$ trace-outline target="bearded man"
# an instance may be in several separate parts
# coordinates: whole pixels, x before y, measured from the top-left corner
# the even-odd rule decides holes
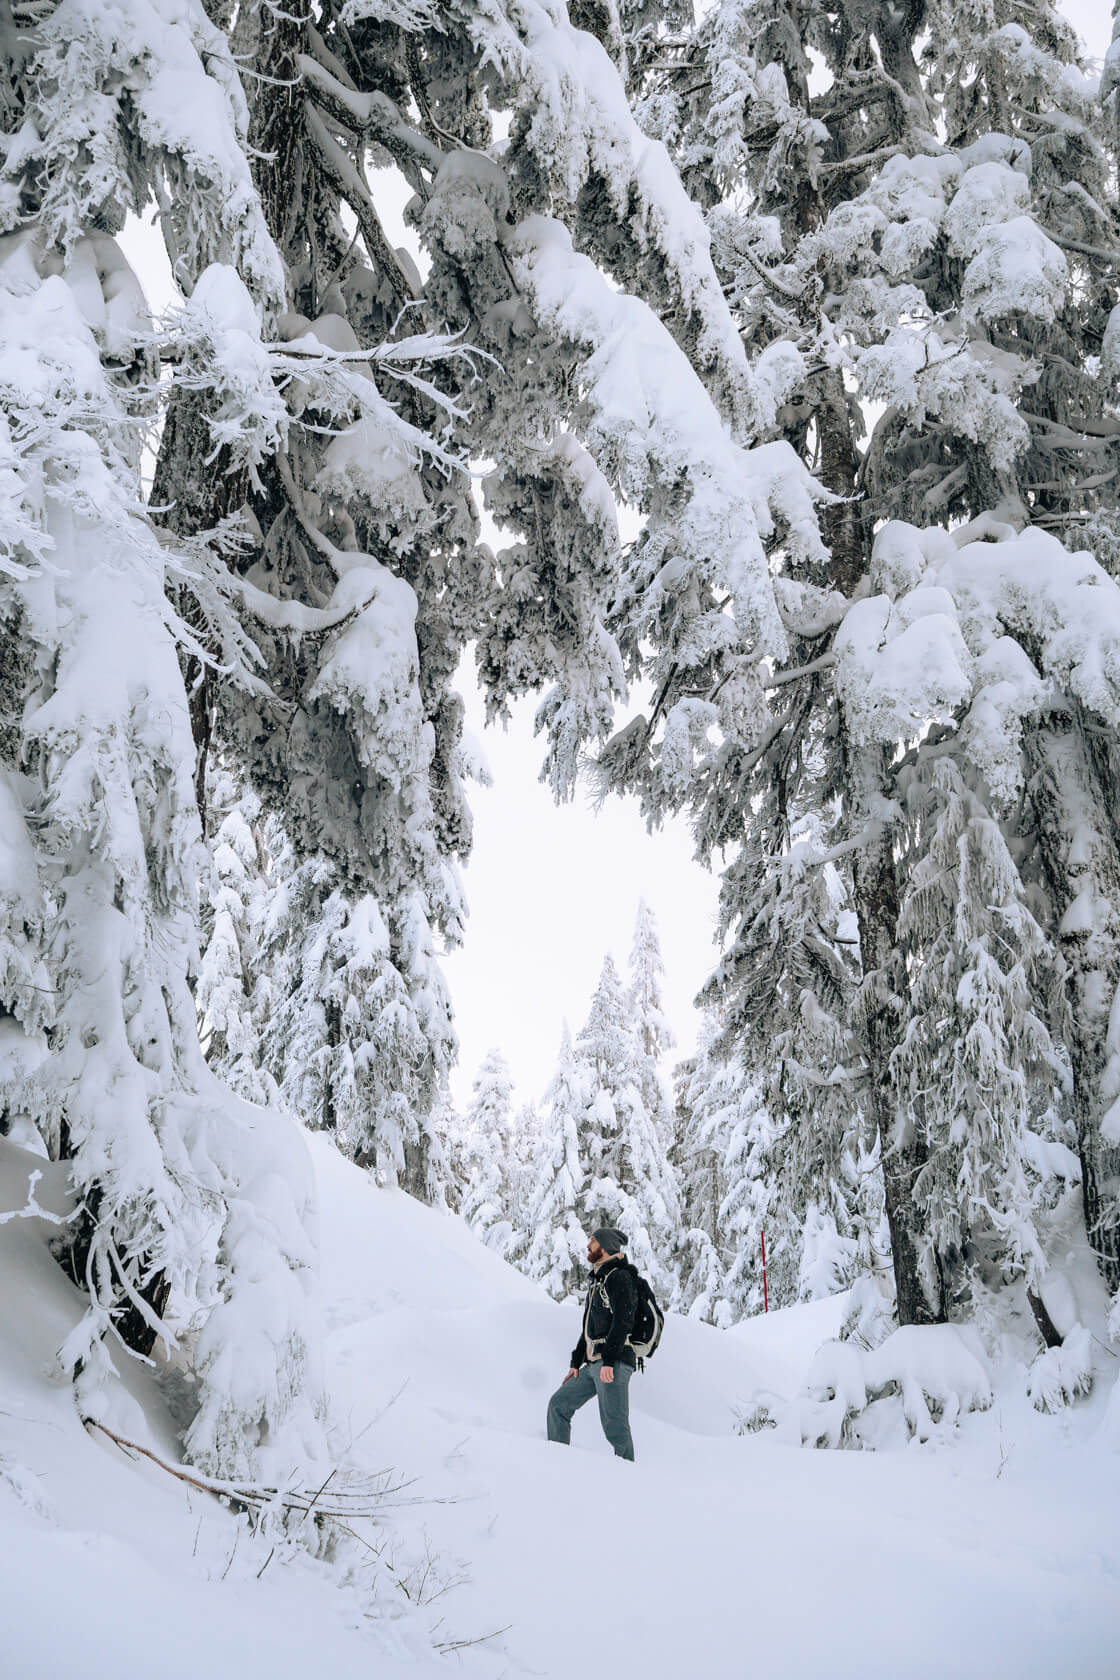
[[[638,1296],[634,1269],[625,1257],[626,1237],[618,1228],[600,1227],[590,1235],[587,1252],[591,1273],[583,1314],[581,1337],[572,1353],[569,1371],[549,1401],[547,1419],[548,1440],[570,1445],[571,1420],[576,1410],[597,1397],[602,1429],[616,1456],[633,1462],[634,1450],[629,1421],[628,1388],[638,1361],[629,1340],[634,1327]]]

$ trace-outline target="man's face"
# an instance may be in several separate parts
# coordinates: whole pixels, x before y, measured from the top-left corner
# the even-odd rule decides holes
[[[588,1241],[587,1254],[589,1263],[594,1266],[600,1262],[605,1256],[606,1251],[601,1247],[594,1237],[590,1237]]]

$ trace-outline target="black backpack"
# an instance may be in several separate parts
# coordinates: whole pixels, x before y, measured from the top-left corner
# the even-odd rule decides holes
[[[636,1287],[637,1301],[633,1327],[627,1341],[637,1358],[639,1367],[657,1351],[665,1323],[665,1316],[655,1297],[648,1281],[631,1264],[630,1269]]]

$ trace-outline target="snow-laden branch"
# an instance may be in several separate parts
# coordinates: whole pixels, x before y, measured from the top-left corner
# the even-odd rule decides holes
[[[38,212],[48,241],[70,254],[87,231],[92,175],[96,174],[98,201],[133,206],[140,174],[168,203],[165,232],[175,223],[176,271],[185,288],[207,263],[225,260],[236,265],[258,296],[278,305],[284,296],[284,269],[263,213],[247,158],[248,108],[227,36],[199,4],[167,5],[161,0],[115,0],[114,5],[57,5],[36,32],[35,103],[23,114],[42,142],[43,191]]]
[[[764,685],[769,691],[824,670],[832,668],[835,664],[835,654],[830,652],[800,667],[786,669],[772,673],[765,681]]]
[[[919,739],[932,722],[959,723],[961,741],[997,799],[1015,798],[1023,776],[1020,747],[1024,719],[1061,700],[1063,690],[1114,727],[1120,720],[1120,586],[1088,553],[1070,553],[1057,539],[1034,527],[1020,533],[990,516],[950,534],[938,527],[923,531],[898,521],[889,522],[876,536],[872,572],[884,593],[853,603],[835,640],[836,678],[854,740],[890,744]]]
[[[35,1169],[29,1176],[27,1201],[24,1207],[0,1213],[0,1226],[16,1219],[27,1218],[43,1219],[52,1224],[62,1226],[70,1223],[74,1215],[57,1215],[41,1207],[36,1198],[36,1188],[43,1175],[41,1170]]]
[[[306,84],[330,118],[356,135],[377,141],[397,155],[404,155],[437,172],[445,156],[441,149],[411,126],[393,101],[381,91],[364,93],[347,87],[317,60],[305,54],[298,54],[296,62]]]
[[[341,146],[331,136],[324,121],[313,104],[309,103],[304,111],[307,131],[325,173],[341,196],[353,209],[371,262],[378,263],[390,279],[399,303],[406,303],[412,298],[412,286],[382,228],[364,177]]]
[[[466,26],[487,66],[497,71],[503,82],[500,98],[531,114],[522,138],[553,188],[557,202],[574,204],[591,180],[602,184],[619,227],[625,227],[643,251],[655,253],[695,332],[696,354],[737,437],[751,436],[757,428],[759,395],[738,328],[712,261],[710,234],[699,208],[688,195],[664,146],[637,126],[620,74],[598,38],[571,25],[566,7],[557,0],[522,0],[500,6],[496,0],[482,0],[469,8]]]
[[[647,591],[646,612],[657,613],[656,601],[668,594],[684,596],[702,580],[716,592],[730,594],[737,626],[765,653],[786,657],[786,633],[776,604],[763,537],[774,531],[776,515],[786,522],[791,550],[822,559],[814,504],[826,496],[787,443],[746,450],[733,440],[700,379],[666,329],[644,302],[614,290],[590,260],[575,251],[566,228],[550,218],[535,216],[524,220],[508,237],[507,248],[514,277],[541,325],[581,349],[588,448],[628,501],[644,510],[665,499],[663,486],[680,485],[680,502],[663,528],[652,522],[648,535],[651,551],[660,541],[665,554]]]

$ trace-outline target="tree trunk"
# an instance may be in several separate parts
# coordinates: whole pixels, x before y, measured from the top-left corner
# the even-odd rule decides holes
[[[1062,1338],[1057,1330],[1043,1301],[1035,1291],[1027,1290],[1027,1300],[1046,1348],[1061,1346]]]
[[[1039,846],[1056,918],[1058,944],[1068,968],[1067,989],[1072,1018],[1069,1040],[1073,1072],[1073,1107],[1082,1173],[1082,1193],[1089,1240],[1110,1290],[1120,1289],[1120,1149],[1102,1136],[1103,1117],[1119,1093],[1116,1069],[1109,1069],[1108,1025],[1120,978],[1120,860],[1109,808],[1117,795],[1101,785],[1079,711],[1072,705],[1051,715],[1026,738]]]
[[[813,391],[820,453],[819,476],[825,487],[848,499],[839,503],[822,507],[820,517],[822,537],[830,552],[828,579],[829,585],[852,595],[866,571],[866,548],[862,505],[855,494],[859,462],[852,436],[852,425],[841,372],[830,367],[816,377]]]
[[[262,8],[249,18],[238,39],[243,47],[251,34],[256,68],[263,79],[256,82],[251,95],[250,141],[257,154],[250,159],[254,181],[261,198],[265,219],[283,257],[288,258],[294,245],[304,245],[307,221],[315,206],[297,188],[305,184],[301,152],[305,142],[304,111],[305,92],[296,55],[307,50],[311,11],[309,0],[293,0],[275,12]]]
[[[245,472],[231,472],[229,453],[224,447],[213,461],[213,437],[206,419],[205,393],[177,390],[172,395],[160,443],[153,483],[152,500],[153,518],[174,533],[193,537],[217,526],[223,518],[243,504],[248,487]],[[189,652],[181,655],[195,750],[195,794],[204,834],[207,820],[206,780],[216,701],[213,668]],[[196,600],[184,591],[175,591],[175,605],[186,623],[206,641],[206,627]]]
[[[95,1189],[80,1207],[64,1248],[58,1254],[59,1263],[79,1289],[88,1293],[90,1252],[99,1228],[103,1204],[100,1192]],[[145,1357],[151,1356],[159,1335],[146,1316],[127,1298],[118,1294],[112,1313],[113,1324],[126,1347]],[[136,1292],[158,1320],[163,1318],[171,1290],[170,1280],[162,1270],[151,1274],[145,1283],[137,1285]],[[63,1125],[60,1159],[68,1158],[70,1151],[68,1129]]]
[[[885,1203],[890,1231],[899,1325],[939,1322],[944,1318],[943,1288],[937,1266],[922,1263],[923,1216],[913,1197],[913,1185],[928,1156],[923,1140],[911,1130],[901,1130],[890,1060],[899,1040],[906,980],[897,946],[899,899],[890,822],[884,810],[890,797],[889,756],[883,746],[852,743],[841,708],[840,739],[847,831],[851,836],[868,826],[879,832],[854,853],[853,887],[860,938],[869,1102],[881,1142]],[[851,499],[822,511],[822,533],[830,548],[829,583],[853,598],[867,572],[866,530],[860,506],[854,498],[858,463],[841,373],[830,369],[820,376],[816,418],[820,441],[820,476],[828,488]]]
[[[430,1140],[423,1123],[418,1120],[419,1134],[415,1140],[406,1141],[404,1145],[404,1165],[401,1177],[401,1188],[417,1199],[429,1204],[432,1199],[429,1183]]]
[[[868,1072],[868,1102],[881,1139],[885,1203],[890,1233],[899,1325],[941,1322],[945,1317],[940,1271],[922,1260],[923,1217],[913,1198],[914,1181],[928,1158],[923,1139],[902,1125],[895,1100],[890,1058],[898,1042],[906,980],[896,942],[899,900],[890,828],[886,824],[876,838],[860,847],[854,856],[853,885],[860,938]],[[888,760],[884,749],[876,746],[852,747],[844,734],[849,833],[875,820],[887,795]]]

